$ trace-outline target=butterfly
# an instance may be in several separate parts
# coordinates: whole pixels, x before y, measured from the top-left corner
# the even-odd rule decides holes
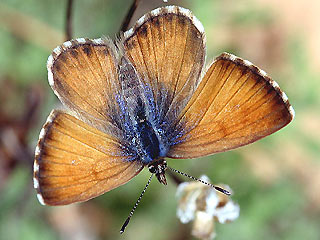
[[[206,44],[204,29],[201,23],[189,10],[175,6],[166,6],[154,10],[141,17],[130,30],[124,32],[122,37],[115,41],[108,38],[90,39],[80,38],[66,42],[54,49],[47,62],[49,84],[65,108],[52,110],[41,131],[35,153],[33,180],[39,202],[48,205],[62,205],[89,200],[126,183],[146,167],[157,177],[160,183],[166,184],[165,173],[167,169],[166,158],[179,159],[200,157],[240,147],[262,138],[286,126],[294,117],[294,111],[286,95],[266,73],[248,61],[227,53],[222,53],[205,70]]]

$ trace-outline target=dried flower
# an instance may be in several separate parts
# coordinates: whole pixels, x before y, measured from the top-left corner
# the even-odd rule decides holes
[[[240,210],[239,205],[235,204],[229,197],[219,192],[207,185],[197,182],[184,182],[178,186],[177,192],[178,204],[177,215],[182,223],[187,223],[193,220],[192,235],[200,239],[213,239],[216,235],[214,226],[216,221],[222,223],[230,222],[238,218]],[[202,181],[210,182],[210,179],[206,176],[201,176]],[[222,184],[220,186],[231,192],[230,187]]]

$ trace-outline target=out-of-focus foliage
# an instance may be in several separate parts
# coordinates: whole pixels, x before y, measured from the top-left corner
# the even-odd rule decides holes
[[[296,111],[296,118],[291,124],[277,133],[249,146],[233,151],[195,160],[169,160],[169,165],[197,177],[205,173],[214,182],[228,184],[234,191],[233,200],[240,205],[240,217],[229,225],[216,224],[217,239],[320,239],[320,107],[320,58],[320,36],[319,21],[320,4],[318,0],[297,1],[285,0],[231,0],[227,1],[211,0],[196,0],[172,1],[167,4],[176,4],[191,9],[204,26],[207,34],[208,61],[223,51],[231,52],[254,63],[269,73],[287,94]],[[63,207],[44,207],[39,204],[32,186],[32,169],[33,153],[41,127],[51,109],[61,105],[47,83],[46,61],[53,48],[64,41],[64,29],[66,1],[4,0],[0,2],[0,239],[120,239],[119,230],[144,186],[149,175],[148,171],[144,171],[127,184],[89,202]],[[192,239],[190,232],[191,225],[182,225],[176,217],[176,184],[169,180],[168,186],[161,185],[156,181],[152,182],[121,239]],[[94,38],[104,35],[115,36],[131,3],[129,0],[89,1],[74,1],[73,36]],[[166,4],[161,0],[143,1],[134,16],[134,20],[152,9]]]

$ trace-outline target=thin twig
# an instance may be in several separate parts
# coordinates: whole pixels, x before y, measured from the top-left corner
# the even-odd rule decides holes
[[[71,40],[72,38],[72,14],[73,0],[67,0],[67,4],[66,21],[66,26],[65,24],[66,30],[65,30],[66,32],[66,40]]]
[[[134,0],[124,20],[122,23],[121,27],[119,31],[119,33],[121,32],[125,32],[128,28],[129,24],[136,9],[138,5],[140,0]]]

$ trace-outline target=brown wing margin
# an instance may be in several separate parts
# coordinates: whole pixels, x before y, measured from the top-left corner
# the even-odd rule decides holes
[[[268,77],[266,73],[258,68],[248,61],[241,59],[230,54],[224,53],[215,60],[208,70],[191,100],[183,111],[180,117],[180,122],[185,122],[187,131],[186,135],[180,138],[181,143],[173,146],[168,155],[173,158],[191,158],[203,156],[236,148],[251,143],[268,135],[286,126],[294,117],[294,111],[288,100],[287,96],[280,89],[277,83]]]
[[[124,156],[117,141],[108,135],[88,125],[74,117],[62,111],[53,110],[49,116],[47,121],[40,133],[39,141],[36,148],[34,166],[34,187],[37,191],[37,196],[41,204],[54,205],[62,205],[89,200],[94,197],[98,196],[127,182],[140,172],[143,167],[142,164],[136,161],[128,162],[129,156]]]

